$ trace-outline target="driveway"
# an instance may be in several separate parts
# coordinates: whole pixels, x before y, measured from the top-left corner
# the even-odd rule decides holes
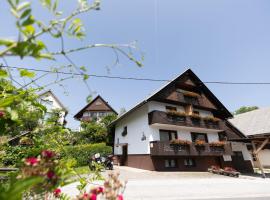
[[[148,200],[152,199],[159,200],[163,200],[168,199],[172,200],[191,199],[231,199],[254,200],[252,199],[263,200],[270,199],[270,179],[264,179],[256,177],[244,176],[240,176],[240,178],[234,178],[218,175],[211,174],[206,172],[157,172],[149,171],[126,167],[116,167],[115,171],[120,171],[120,179],[124,180],[128,180],[127,188],[124,194],[125,199],[130,200]],[[76,183],[75,183],[64,188],[63,191],[72,195],[76,194]]]

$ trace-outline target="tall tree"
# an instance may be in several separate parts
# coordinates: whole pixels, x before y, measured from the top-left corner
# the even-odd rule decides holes
[[[257,109],[260,107],[254,106],[243,106],[241,107],[235,111],[234,110],[233,115],[236,115],[252,111]]]

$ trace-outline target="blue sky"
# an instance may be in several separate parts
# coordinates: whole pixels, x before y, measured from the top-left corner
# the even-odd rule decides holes
[[[87,32],[87,36],[84,41],[70,40],[66,41],[66,48],[72,48],[94,43],[128,43],[136,40],[140,48],[145,54],[144,66],[140,68],[135,65],[124,57],[120,57],[120,65],[111,66],[114,61],[114,53],[109,49],[92,49],[73,54],[69,57],[79,66],[83,65],[87,67],[89,74],[106,74],[116,76],[127,76],[144,78],[171,79],[189,67],[204,81],[264,82],[269,82],[270,66],[270,2],[266,0],[186,0],[168,0],[164,1],[158,0],[102,0],[101,10],[82,16]],[[90,77],[88,82],[92,90],[101,95],[118,111],[123,107],[127,109],[164,84],[163,82],[130,81],[107,79]],[[209,84],[207,85],[228,109],[232,111],[243,105],[256,105],[260,107],[270,106],[270,100],[269,86],[265,85],[260,86],[248,85],[219,85]],[[50,87],[69,110],[68,127],[76,128],[78,124],[72,117],[86,104],[85,100],[89,93],[83,82],[76,79],[64,82],[65,87],[68,94],[65,93],[62,87],[56,86]],[[13,18],[9,14],[6,3],[2,1],[0,16],[0,37],[16,37]],[[8,65],[36,68],[43,68],[54,63],[50,61],[38,62],[32,59],[23,60],[7,58]],[[59,43],[45,37],[48,48],[55,50],[60,48]],[[36,15],[41,18],[45,18],[44,10],[39,7],[35,1],[34,7]],[[75,1],[64,1],[63,9],[66,11],[71,10],[74,5]],[[68,64],[64,59],[59,58],[55,64]],[[40,82],[45,83],[52,78],[48,77]],[[106,70],[109,65],[110,71]]]

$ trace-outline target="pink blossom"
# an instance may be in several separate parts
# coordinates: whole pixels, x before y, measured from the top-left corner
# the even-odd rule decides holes
[[[43,150],[41,154],[43,156],[41,157],[48,158],[49,159],[54,157],[55,155],[56,154],[52,151],[48,150]]]
[[[55,173],[52,171],[48,171],[47,173],[47,177],[48,179],[52,179],[55,178]]]
[[[0,118],[4,117],[5,113],[2,111],[0,111]]]
[[[121,194],[117,196],[117,200],[124,200],[123,195],[122,196]]]
[[[30,157],[25,159],[25,164],[31,166],[35,166],[39,163],[39,159],[34,157]]]
[[[60,188],[56,188],[53,192],[54,196],[56,197],[60,197],[61,191],[61,189]]]
[[[97,195],[93,193],[90,193],[90,197],[89,200],[96,200],[97,199]]]

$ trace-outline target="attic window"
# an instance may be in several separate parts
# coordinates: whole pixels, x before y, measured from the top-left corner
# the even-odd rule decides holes
[[[123,129],[122,135],[123,137],[127,135],[127,127],[126,125]]]
[[[97,105],[101,105],[103,103],[99,102],[94,103]]]

